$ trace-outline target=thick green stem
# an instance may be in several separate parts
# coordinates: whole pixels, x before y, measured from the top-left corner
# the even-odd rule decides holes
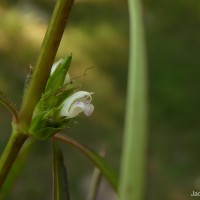
[[[38,59],[30,82],[24,96],[21,108],[19,115],[19,125],[18,127],[21,132],[26,132],[31,122],[33,111],[35,106],[39,100],[44,89],[50,73],[51,67],[54,61],[56,53],[60,43],[66,24],[73,4],[74,0],[57,0],[55,8],[50,22],[44,39],[42,45]]]
[[[141,200],[145,199],[145,193],[146,165],[147,137],[147,82],[146,75],[147,71],[146,64],[146,59],[142,18],[141,1],[139,0],[128,0],[129,5],[130,21],[130,48],[129,61],[128,84],[127,92],[126,113],[124,136],[123,151],[122,155],[120,183],[119,192],[119,200]]]
[[[15,132],[13,132],[10,137],[8,142],[6,148],[5,148],[0,160],[0,188],[1,188],[12,166],[21,148],[28,137],[28,136],[24,134],[20,134]]]

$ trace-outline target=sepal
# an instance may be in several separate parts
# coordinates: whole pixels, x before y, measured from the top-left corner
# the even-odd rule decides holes
[[[50,76],[48,80],[47,84],[45,88],[45,92],[44,93],[50,92],[55,92],[56,90],[64,85],[65,79],[67,75],[68,70],[71,63],[72,57],[72,55],[71,55],[62,60],[58,61],[57,65],[55,62],[56,66],[54,71],[53,72]]]
[[[46,111],[39,114],[33,118],[30,129],[29,128],[29,133],[38,139],[45,140],[52,136],[54,134],[60,131],[65,128],[70,121],[70,120],[64,118],[59,117],[58,112],[59,114],[60,109],[59,108],[55,108],[48,111]]]

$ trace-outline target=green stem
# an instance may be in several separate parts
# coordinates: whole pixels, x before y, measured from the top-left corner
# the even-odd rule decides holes
[[[87,200],[93,200],[97,199],[98,192],[100,185],[102,177],[101,171],[97,168],[95,168],[93,173],[92,175],[92,179],[90,185],[89,194],[88,192]]]
[[[92,175],[89,191],[88,193],[87,200],[93,200],[97,199],[98,192],[99,190],[102,177],[102,174],[100,170],[99,170],[96,166]],[[103,147],[100,152],[100,154],[104,159],[105,157],[106,151],[105,147]]]
[[[28,86],[25,92],[22,103],[20,112],[19,113],[19,122],[13,122],[14,127],[13,132],[5,149],[0,159],[0,189],[3,184],[17,156],[24,143],[28,137],[26,134],[22,134],[28,132],[28,129],[31,122],[32,116],[34,109],[40,98],[44,89],[50,73],[51,67],[54,61],[55,56],[63,34],[74,0],[57,0],[52,17],[49,24],[46,34],[43,41],[38,59],[36,63],[32,77]]]
[[[35,106],[39,100],[44,89],[50,73],[51,67],[54,61],[56,53],[58,48],[69,16],[74,0],[57,0],[53,14],[46,33],[45,37],[43,41],[38,59],[36,63],[32,77],[24,96],[21,108],[19,115],[19,130],[22,132],[26,132],[31,122],[33,111]]]
[[[145,199],[145,189],[146,169],[147,133],[147,82],[146,75],[147,71],[146,64],[146,56],[145,52],[144,35],[142,17],[142,13],[141,0],[128,0],[129,9],[130,17],[130,45],[129,64],[128,81],[125,124],[124,137],[123,149],[122,156],[120,177],[119,198],[121,200],[140,200]]]
[[[0,160],[0,188],[1,188],[12,166],[22,146],[28,137],[27,135],[14,132],[13,132],[10,137],[8,142],[6,148],[5,148]]]

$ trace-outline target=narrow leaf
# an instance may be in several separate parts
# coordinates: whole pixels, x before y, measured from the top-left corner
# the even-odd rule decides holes
[[[117,187],[118,183],[117,176],[113,169],[106,161],[106,160],[97,153],[91,149],[81,144],[75,140],[66,135],[65,135],[58,133],[54,135],[53,138],[61,141],[68,144],[69,145],[75,149],[79,151],[87,157],[96,167],[100,169],[101,173],[105,176],[110,183],[114,190],[117,191]]]
[[[68,187],[67,174],[66,169],[64,165],[63,156],[61,151],[56,141],[54,141],[52,142],[53,150],[53,200],[70,200],[70,197]]]
[[[18,115],[14,105],[1,91],[0,93],[0,103],[12,114],[13,118],[14,121],[17,122],[18,122]]]

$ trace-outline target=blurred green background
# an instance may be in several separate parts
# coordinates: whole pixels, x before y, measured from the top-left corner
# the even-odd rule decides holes
[[[200,110],[199,95],[200,81],[199,77],[200,71],[199,65],[200,43],[199,37],[200,29],[200,2],[196,0],[189,1],[183,0],[170,0],[166,1],[152,0],[143,0],[144,21],[146,36],[149,71],[149,131],[147,199],[152,200],[158,199],[169,200],[187,200],[193,198],[189,195],[194,191],[200,191],[200,164],[199,153],[200,129],[199,116]],[[95,92],[94,97],[95,112],[90,118],[80,117],[75,124],[66,131],[71,136],[83,143],[97,150],[103,145],[107,145],[107,159],[118,172],[119,168],[125,106],[129,41],[128,10],[126,0],[76,0],[63,38],[56,58],[63,57],[72,52],[73,59],[70,71],[71,77],[81,85],[83,89]],[[0,89],[19,106],[22,98],[24,83],[29,65],[34,66],[47,25],[48,21],[53,9],[54,0],[1,0],[0,8]],[[22,172],[14,184],[8,199],[51,199],[51,147],[50,142],[35,142],[30,152]],[[93,166],[82,155],[63,145],[63,150],[68,171],[72,200],[86,199],[84,197]],[[2,151],[8,139],[11,129],[10,122],[11,118],[8,112],[0,106],[0,151]],[[87,75],[84,79],[83,74],[89,67],[93,68],[87,71]],[[109,200],[113,198],[108,196],[101,199]],[[109,196],[110,191],[106,188]]]

